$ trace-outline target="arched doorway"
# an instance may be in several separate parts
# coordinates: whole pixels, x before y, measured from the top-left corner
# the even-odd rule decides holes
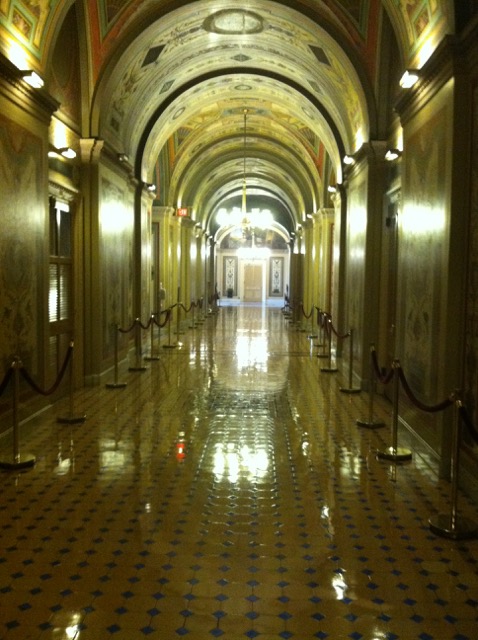
[[[271,300],[283,298],[286,287],[289,283],[289,238],[285,229],[276,223],[272,223],[268,228],[255,228],[238,225],[221,227],[216,234],[216,277],[221,295],[227,299],[246,302],[265,302]]]

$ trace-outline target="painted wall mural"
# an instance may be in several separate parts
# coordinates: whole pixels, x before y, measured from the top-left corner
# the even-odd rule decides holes
[[[472,147],[474,151],[471,180],[471,209],[469,237],[470,241],[469,252],[470,258],[467,294],[467,311],[465,344],[466,354],[465,369],[464,402],[471,414],[475,424],[477,424],[478,394],[478,126],[474,126]],[[475,86],[473,97],[473,122],[478,123],[478,86]],[[471,438],[467,437],[466,441],[471,447],[472,443]],[[475,446],[476,454],[478,458],[478,447]]]
[[[43,249],[46,209],[43,198],[44,164],[42,157],[43,144],[39,138],[0,115],[0,180],[2,195],[0,202],[0,218],[2,222],[0,237],[0,256],[2,267],[0,274],[0,310],[2,325],[0,341],[0,356],[4,369],[11,364],[11,357],[17,353],[32,374],[37,373],[40,341],[46,313],[43,308],[41,295],[44,283],[41,265],[46,263]]]
[[[411,149],[404,178],[404,204],[399,227],[399,258],[402,276],[400,286],[399,307],[402,311],[401,320],[402,365],[412,388],[426,399],[434,400],[433,395],[437,389],[437,373],[439,369],[440,339],[443,323],[443,311],[440,307],[441,295],[446,284],[448,233],[446,206],[447,146],[446,134],[447,126],[447,110],[445,106],[414,132],[407,141],[407,148]]]
[[[353,187],[348,208],[347,251],[347,272],[346,295],[347,300],[345,317],[348,326],[352,327],[357,335],[362,335],[364,313],[365,269],[365,247],[367,227],[367,187],[365,171],[361,173]],[[361,352],[362,347],[357,339],[355,344],[357,353]]]
[[[133,221],[132,208],[127,206],[125,192],[121,189],[109,178],[103,177],[101,183],[102,196],[100,214],[100,245],[102,284],[102,306],[103,358],[112,357],[114,346],[114,325],[117,324],[122,327],[128,327],[132,321],[132,283],[134,278],[132,245],[133,241]]]

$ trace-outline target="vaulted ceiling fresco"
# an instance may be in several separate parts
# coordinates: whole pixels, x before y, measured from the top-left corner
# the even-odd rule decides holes
[[[421,67],[445,33],[453,32],[452,2],[441,0],[306,0],[294,2],[259,0],[243,8],[230,1],[163,2],[159,0],[84,0],[77,14],[79,32],[87,33],[88,55],[83,50],[83,69],[81,137],[100,137],[112,151],[129,155],[138,179],[158,182],[158,200],[166,206],[189,206],[194,216],[207,226],[213,213],[223,201],[240,195],[244,168],[244,110],[247,110],[247,180],[253,192],[275,200],[290,213],[291,226],[326,204],[327,183],[341,179],[341,159],[344,153],[352,153],[364,143],[383,134],[378,125],[377,88],[381,81],[378,64],[384,20],[390,21],[396,68]],[[56,0],[0,0],[1,51],[15,64],[15,48],[20,45],[30,64],[48,77],[60,24],[75,3]]]

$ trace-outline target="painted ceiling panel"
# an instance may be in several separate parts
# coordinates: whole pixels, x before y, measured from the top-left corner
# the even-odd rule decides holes
[[[445,34],[453,32],[453,3],[449,0],[295,0],[258,0],[244,7],[229,0],[173,0],[84,0],[77,14],[79,33],[89,47],[80,66],[88,85],[78,102],[85,111],[77,120],[87,124],[81,136],[103,138],[109,148],[132,158],[137,178],[149,182],[160,164],[168,203],[185,197],[194,208],[209,210],[221,195],[241,191],[242,110],[250,110],[249,178],[255,190],[279,194],[286,209],[294,208],[298,218],[307,209],[319,205],[324,180],[323,166],[340,181],[342,152],[354,153],[373,133],[377,115],[378,57],[383,10],[387,13],[397,40],[394,52],[403,64],[421,67]],[[74,0],[0,0],[0,51],[15,65],[28,61],[47,77],[59,67],[50,64],[60,24]]]
[[[99,135],[107,136],[109,128],[113,138],[122,137],[124,148],[134,155],[138,142],[138,134],[145,129],[152,115],[177,87],[186,85],[192,79],[219,71],[225,67],[243,70],[256,68],[300,82],[318,92],[317,97],[335,121],[347,147],[354,147],[356,130],[361,129],[366,137],[368,130],[368,118],[364,95],[354,68],[336,42],[318,27],[289,9],[279,8],[274,12],[260,10],[262,3],[257,3],[255,11],[246,13],[243,17],[250,33],[238,36],[236,32],[241,28],[242,10],[220,11],[210,15],[207,3],[197,3],[203,6],[190,17],[182,9],[149,28],[121,57],[114,72],[110,76],[104,93],[111,99],[103,104],[102,110],[109,120],[100,124]],[[159,56],[155,56],[160,47],[164,47]],[[145,64],[145,60],[154,59],[153,63]],[[318,50],[321,61],[317,57]]]

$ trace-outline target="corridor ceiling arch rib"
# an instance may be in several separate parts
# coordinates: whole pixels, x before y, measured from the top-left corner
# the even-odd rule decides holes
[[[371,101],[361,83],[364,73],[356,71],[357,59],[349,59],[339,44],[324,28],[296,10],[281,4],[266,1],[255,3],[253,11],[240,9],[229,2],[213,8],[205,1],[181,7],[151,23],[114,57],[114,64],[108,65],[96,94],[93,114],[97,114],[98,135],[134,159],[138,167],[138,154],[143,156],[139,178],[148,182],[161,148],[179,129],[191,131],[204,124],[197,116],[196,104],[202,103],[205,110],[214,90],[222,88],[212,82],[199,82],[201,78],[223,75],[226,67],[228,75],[249,73],[255,90],[262,82],[264,93],[273,94],[277,117],[301,121],[300,128],[309,128],[315,137],[315,148],[325,147],[336,174],[340,176],[342,151],[353,152],[369,137]],[[308,93],[313,99],[316,108],[309,108],[311,115],[302,110]],[[251,102],[262,99],[261,93],[243,91]],[[176,101],[167,103],[176,90]],[[161,117],[167,108],[169,118]],[[258,80],[257,69],[263,75]]]
[[[230,73],[206,79],[185,90],[180,89],[163,112],[152,118],[152,130],[144,133],[144,148],[141,172],[143,174],[152,166],[166,142],[172,128],[182,133],[182,139],[175,160],[196,150],[196,141],[206,129],[212,139],[217,140],[228,132],[232,136],[238,136],[239,151],[242,155],[243,113],[246,107],[250,113],[249,122],[253,124],[257,117],[262,116],[261,136],[273,136],[281,142],[285,134],[291,145],[296,146],[299,156],[314,158],[317,147],[323,146],[335,167],[339,167],[344,150],[341,132],[337,130],[332,119],[325,116],[319,109],[296,84],[286,83],[282,79],[266,76],[259,70],[255,70],[255,75]],[[236,116],[235,122],[231,122],[231,114]],[[211,130],[215,125],[216,131]]]
[[[219,110],[218,115],[210,125],[190,135],[193,139],[189,145],[182,145],[177,157],[170,186],[170,203],[176,203],[180,206],[189,206],[197,210],[208,203],[200,200],[196,185],[207,179],[208,173],[228,183],[235,182],[238,188],[242,190],[243,170],[243,109],[238,106],[225,114]],[[311,211],[316,209],[320,198],[319,190],[320,182],[311,154],[304,154],[302,143],[293,130],[272,121],[268,116],[268,112],[262,113],[253,109],[248,113],[246,173],[249,185],[252,179],[267,180],[279,184],[290,185],[290,189],[298,192],[297,203],[301,202],[301,210]],[[270,129],[276,127],[276,136],[269,135]]]

